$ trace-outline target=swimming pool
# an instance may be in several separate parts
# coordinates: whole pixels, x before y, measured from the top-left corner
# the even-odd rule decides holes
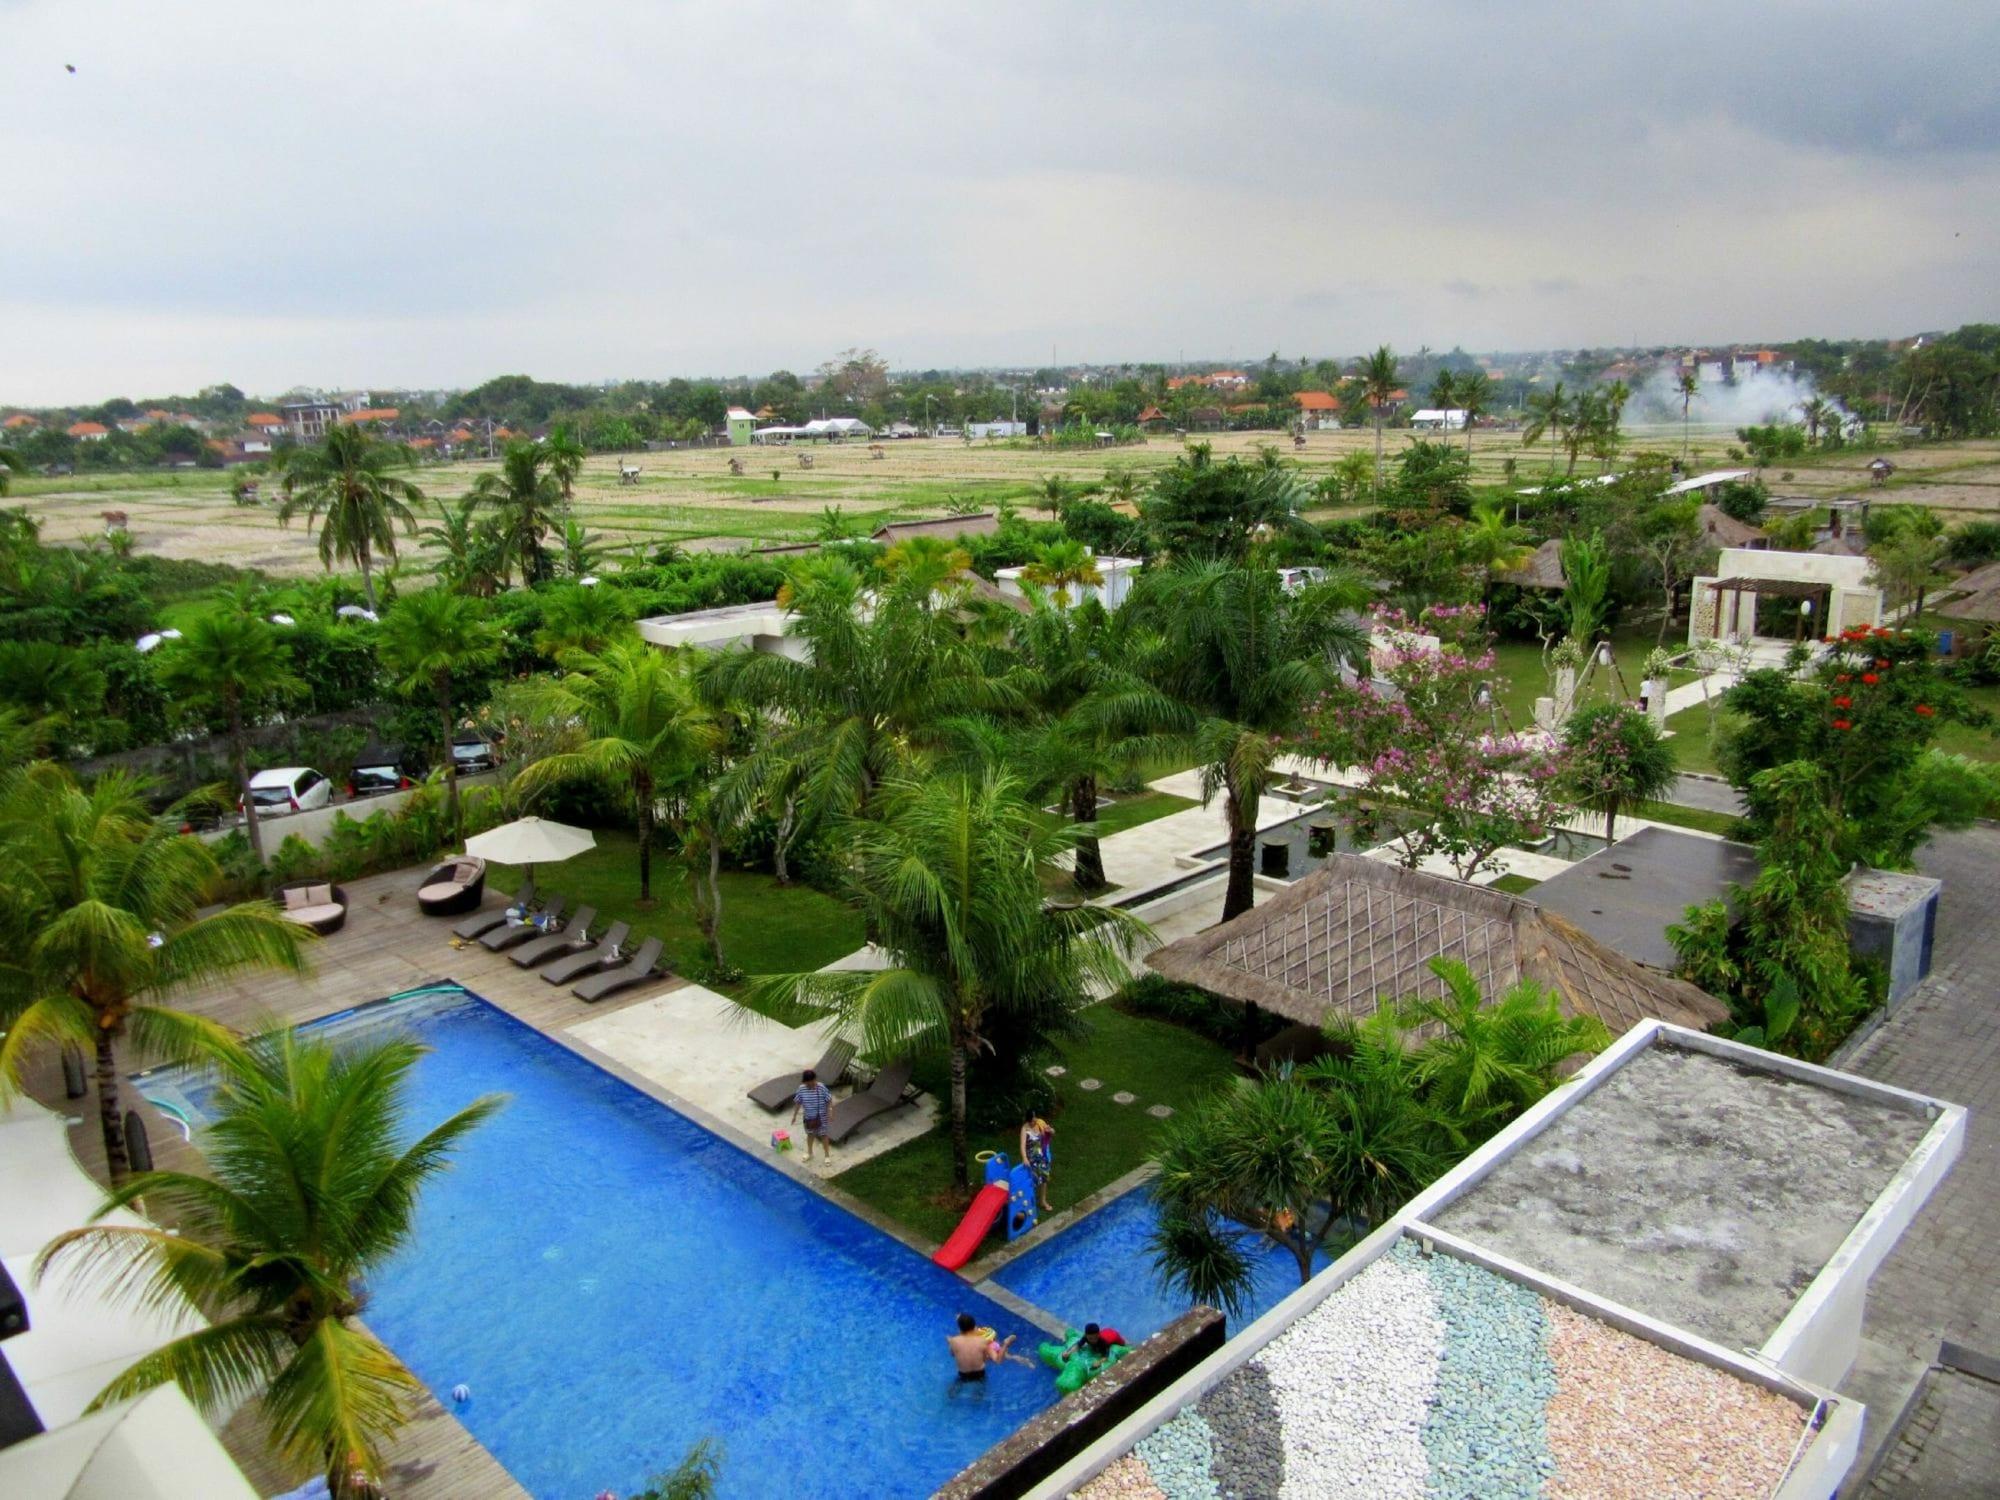
[[[1008,1291],[1078,1326],[1091,1320],[1115,1328],[1129,1341],[1137,1344],[1189,1309],[1191,1301],[1166,1289],[1155,1274],[1146,1242],[1158,1219],[1150,1192],[1143,1186],[1130,1191],[1000,1269],[992,1279]],[[1230,1333],[1240,1330],[1299,1286],[1297,1264],[1290,1252],[1267,1242],[1265,1250],[1252,1256],[1256,1277],[1241,1318],[1230,1319]],[[1320,1256],[1315,1270],[1331,1263],[1331,1256]]]
[[[833,1490],[863,1496],[924,1495],[1055,1398],[1047,1373],[1006,1366],[983,1388],[955,1389],[943,1340],[961,1309],[1030,1347],[1043,1335],[921,1256],[733,1145],[456,986],[319,1022],[318,1031],[404,1027],[433,1049],[414,1072],[411,1125],[427,1127],[486,1091],[509,1094],[509,1106],[468,1138],[452,1169],[424,1189],[414,1242],[370,1283],[364,1318],[442,1401],[461,1382],[473,1393],[456,1415],[529,1491],[563,1500],[633,1490],[704,1436],[723,1444],[722,1494],[737,1497]],[[206,1093],[198,1081],[161,1073],[140,1087],[199,1117]]]

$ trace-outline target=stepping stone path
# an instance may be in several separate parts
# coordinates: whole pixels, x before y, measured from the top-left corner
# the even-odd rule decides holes
[[[1079,1081],[1079,1087],[1085,1091],[1097,1091],[1103,1087],[1102,1081],[1094,1078],[1086,1078]]]
[[[1150,1116],[1163,1120],[1171,1117],[1174,1113],[1172,1108],[1163,1104],[1155,1104],[1147,1108],[1146,1113]]]
[[[1046,1075],[1052,1078],[1059,1078],[1065,1076],[1068,1071],[1064,1065],[1049,1065],[1045,1070]]]
[[[1137,1096],[1129,1091],[1120,1091],[1113,1094],[1113,1102],[1122,1106],[1135,1102]]]

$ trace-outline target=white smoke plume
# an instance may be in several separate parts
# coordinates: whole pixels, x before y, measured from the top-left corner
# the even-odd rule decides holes
[[[1756,366],[1736,365],[1734,383],[1726,383],[1720,362],[1708,362],[1698,368],[1699,387],[1687,414],[1694,424],[1712,424],[1732,427],[1798,423],[1802,404],[1819,393],[1810,375]],[[1682,415],[1682,399],[1678,384],[1679,371],[1669,365],[1652,372],[1635,391],[1632,408],[1637,421],[1678,422]],[[1845,420],[1850,415],[1836,400],[1834,404]]]

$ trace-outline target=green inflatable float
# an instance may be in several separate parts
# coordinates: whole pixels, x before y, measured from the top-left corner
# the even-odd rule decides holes
[[[1088,1324],[1084,1329],[1066,1328],[1061,1343],[1043,1342],[1038,1347],[1038,1354],[1043,1363],[1056,1371],[1056,1387],[1066,1394],[1078,1390],[1098,1374],[1130,1353],[1131,1349],[1115,1329],[1101,1329],[1095,1324]]]

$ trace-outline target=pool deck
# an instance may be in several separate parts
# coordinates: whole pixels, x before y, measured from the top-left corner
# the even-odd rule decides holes
[[[423,870],[413,869],[348,882],[349,916],[343,929],[315,946],[310,974],[294,980],[262,973],[207,986],[177,998],[179,1007],[248,1032],[311,1021],[426,985],[453,981],[652,1095],[768,1156],[773,1121],[742,1096],[749,1087],[787,1069],[808,1067],[824,1048],[818,1030],[785,1028],[689,982],[668,976],[592,1006],[476,943],[452,947],[450,931],[459,919],[425,918],[414,901]],[[527,1493],[449,1411],[426,1394],[388,1454],[388,1485],[399,1500],[516,1500]],[[64,1100],[59,1068],[51,1055],[31,1068],[27,1091],[71,1120],[66,1136],[78,1161],[101,1182],[107,1176],[94,1098]],[[223,1429],[224,1444],[262,1494],[275,1494],[297,1482],[273,1464],[253,1413],[244,1412]],[[847,1167],[930,1127],[936,1104],[929,1099],[864,1126],[835,1161]],[[173,1123],[128,1086],[124,1103],[144,1117],[158,1167],[175,1169],[198,1164]],[[908,1235],[864,1210],[791,1158],[772,1163],[910,1244]],[[128,1074],[150,1062],[128,1046],[122,1059]],[[489,892],[487,907],[497,907],[505,898]]]

